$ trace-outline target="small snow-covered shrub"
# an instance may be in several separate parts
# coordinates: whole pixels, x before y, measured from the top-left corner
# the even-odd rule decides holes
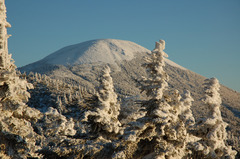
[[[69,119],[69,120],[64,116],[60,114],[57,110],[51,107],[50,107],[46,113],[44,115],[44,126],[46,127],[45,134],[45,135],[50,136],[60,135],[65,136],[74,136],[76,134],[76,130],[74,128],[74,123],[72,118]]]

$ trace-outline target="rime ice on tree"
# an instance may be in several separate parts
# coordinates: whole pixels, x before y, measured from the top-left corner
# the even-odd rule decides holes
[[[8,38],[11,36],[7,34],[7,28],[12,26],[6,21],[6,11],[5,2],[6,1],[2,0],[0,2],[0,70],[6,69],[9,68],[10,64],[11,57],[8,53]]]
[[[192,102],[194,101],[192,97],[191,98],[191,94],[187,89],[184,94],[183,99],[182,99],[180,108],[181,110],[181,114],[179,116],[180,119],[185,123],[186,127],[192,127],[195,123],[195,118],[194,118],[191,110]]]
[[[219,81],[215,78],[205,79],[205,96],[204,101],[208,106],[210,110],[210,112],[204,123],[199,125],[199,128],[198,135],[203,139],[199,141],[198,145],[204,145],[202,146],[197,146],[197,151],[198,151],[211,158],[227,158],[231,159],[235,158],[236,152],[237,151],[232,150],[232,147],[225,144],[225,140],[227,139],[226,127],[227,125],[222,119],[220,108],[222,101],[219,93],[220,87]]]
[[[167,74],[164,70],[165,63],[164,58],[165,57],[169,56],[162,50],[165,49],[165,42],[164,40],[160,40],[160,41],[156,43],[155,49],[153,50],[150,58],[146,58],[146,63],[142,66],[146,67],[146,72],[147,70],[148,77],[143,77],[142,82],[141,80],[140,88],[141,90],[146,92],[147,96],[151,98],[151,100],[146,102],[145,106],[147,110],[147,116],[148,116],[153,119],[153,121],[157,123],[161,122],[165,123],[166,120],[167,122],[169,117],[168,113],[171,108],[169,104],[168,104],[163,96],[164,92],[167,88],[168,84],[168,80],[169,78]]]
[[[84,117],[84,121],[88,121],[90,117],[94,118],[93,123],[94,123],[100,126],[98,127],[103,130],[108,132],[117,134],[122,132],[121,128],[121,124],[118,119],[119,112],[120,110],[120,106],[117,100],[117,95],[114,91],[114,88],[112,78],[110,74],[110,69],[107,65],[103,70],[102,72],[102,76],[101,81],[100,80],[101,85],[97,94],[98,107],[94,110],[85,112]]]
[[[142,66],[146,67],[147,72],[149,77],[148,78],[144,77],[140,86],[141,90],[146,92],[147,96],[151,97],[154,99],[160,99],[163,97],[163,93],[166,88],[168,85],[167,81],[168,81],[169,78],[167,74],[164,70],[165,63],[164,58],[169,56],[163,51],[165,48],[165,41],[163,40],[158,41],[160,42],[156,42],[156,45],[154,50],[152,51],[151,58],[146,58],[146,63]]]
[[[41,118],[41,113],[34,109],[29,107],[25,104],[30,96],[31,95],[27,92],[27,88],[33,88],[32,84],[27,83],[25,79],[20,78],[16,71],[16,67],[12,59],[10,54],[8,54],[8,40],[9,36],[7,33],[7,28],[11,26],[6,20],[6,13],[5,0],[0,0],[0,115],[0,143],[1,147],[5,146],[4,150],[0,148],[0,158],[26,158],[26,156],[33,157],[39,157],[39,155],[35,152],[40,148],[35,144],[38,136],[34,131],[31,125],[31,121],[35,121]],[[13,142],[17,140],[19,142]]]
[[[32,85],[27,83],[26,80],[19,78],[15,69],[16,69],[14,62],[11,57],[11,54],[8,53],[8,39],[10,35],[7,34],[7,28],[12,26],[6,21],[6,13],[5,0],[0,0],[0,93],[0,101],[1,103],[5,103],[9,102],[11,103],[18,104],[27,102],[30,95],[27,91],[27,88],[32,88]]]
[[[155,48],[150,55],[150,57],[145,59],[147,62],[143,65],[146,69],[148,76],[143,78],[139,83],[140,88],[149,98],[149,100],[143,101],[141,103],[144,108],[145,106],[146,114],[144,117],[140,118],[135,122],[129,123],[129,127],[125,129],[124,139],[126,143],[131,143],[131,146],[125,146],[125,149],[114,154],[113,157],[117,158],[123,154],[127,154],[131,150],[127,147],[134,147],[144,141],[148,140],[149,144],[151,143],[155,150],[152,154],[152,158],[181,158],[187,155],[189,151],[186,145],[189,141],[191,137],[188,133],[185,125],[192,116],[190,110],[191,103],[190,94],[185,98],[181,102],[181,97],[177,90],[172,97],[168,96],[166,92],[167,90],[169,77],[168,76],[164,69],[165,63],[164,57],[169,57],[163,50],[165,49],[165,41],[163,40],[158,41],[160,42],[156,42]],[[180,111],[183,106],[184,111]],[[182,116],[181,120],[179,116]]]

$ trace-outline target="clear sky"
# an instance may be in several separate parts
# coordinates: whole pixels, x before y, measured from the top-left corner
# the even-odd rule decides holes
[[[12,26],[7,32],[13,35],[9,40],[9,50],[13,55],[15,63],[18,67],[34,62],[41,59],[47,55],[65,46],[95,39],[103,39],[108,38],[126,40],[132,41],[151,50],[154,48],[154,42],[163,38],[166,42],[166,51],[169,55],[169,59],[195,72],[207,77],[217,77],[221,83],[240,92],[240,0],[117,0],[15,0],[6,0],[8,20]]]

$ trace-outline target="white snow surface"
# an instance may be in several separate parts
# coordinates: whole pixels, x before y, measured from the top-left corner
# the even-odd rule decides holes
[[[110,39],[100,39],[98,40],[93,40],[65,47],[65,48],[61,49],[50,55],[44,58],[43,60],[50,64],[56,64],[65,65],[69,64],[71,65],[89,63],[101,62],[108,63],[115,63],[115,61],[130,60],[134,58],[136,52],[146,52],[150,51],[141,46],[135,43],[129,41]]]
[[[73,45],[68,46],[61,49],[49,55],[43,59],[37,62],[33,63],[35,66],[39,64],[42,65],[45,63],[47,64],[60,65],[68,65],[89,64],[98,62],[114,64],[117,62],[115,61],[131,60],[138,55],[136,54],[142,52],[150,53],[151,51],[133,42],[124,40],[110,39],[97,39],[99,40],[94,40],[88,41]],[[180,66],[173,62],[167,59],[166,58],[166,62],[171,65],[179,68],[184,69],[186,69],[181,66]]]

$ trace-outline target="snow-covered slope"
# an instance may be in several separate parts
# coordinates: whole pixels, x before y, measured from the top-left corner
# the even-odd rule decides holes
[[[31,70],[32,68],[41,67],[46,64],[55,65],[69,65],[90,64],[99,62],[104,63],[108,63],[113,64],[117,62],[115,61],[131,60],[135,57],[138,56],[138,53],[150,53],[151,51],[135,43],[130,41],[111,39],[100,39],[98,40],[94,40],[88,41],[73,45],[65,47],[51,54],[43,59],[32,64],[28,65],[24,67],[24,70]],[[167,60],[167,63],[173,66],[178,67],[182,69],[184,69],[184,68],[169,60]]]
[[[93,40],[65,47],[46,57],[43,60],[41,60],[50,64],[65,65],[69,64],[71,65],[89,63],[101,62],[108,63],[115,63],[115,61],[129,60],[133,59],[136,53],[139,52],[148,52],[150,51],[141,46],[135,43],[129,41],[110,39],[101,39],[99,40]]]

